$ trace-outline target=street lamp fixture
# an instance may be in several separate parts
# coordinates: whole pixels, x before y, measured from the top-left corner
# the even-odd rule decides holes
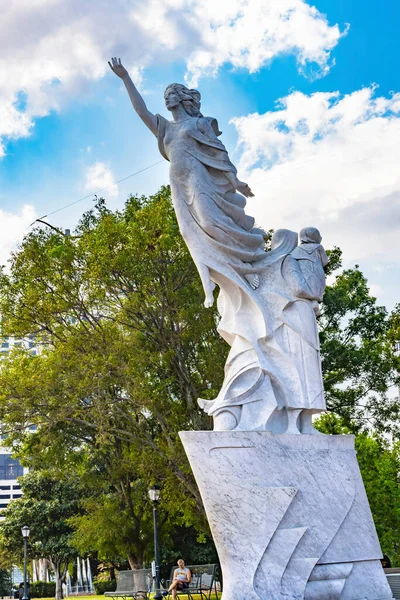
[[[161,493],[160,488],[159,486],[155,485],[153,485],[149,490],[149,494],[150,500],[154,503],[159,503]]]
[[[149,497],[153,504],[153,514],[154,536],[155,579],[155,585],[156,589],[155,591],[154,600],[161,600],[163,597],[160,590],[160,577],[159,558],[158,541],[157,518],[157,507],[159,503],[160,499],[161,491],[159,486],[153,485],[149,490]]]
[[[24,591],[23,600],[28,600],[27,585],[27,544],[28,538],[30,534],[30,530],[28,526],[24,526],[21,530],[23,538],[24,544],[24,577],[23,575]]]

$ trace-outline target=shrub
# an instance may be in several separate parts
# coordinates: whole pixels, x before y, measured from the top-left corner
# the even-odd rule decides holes
[[[94,581],[93,584],[97,595],[101,595],[105,593],[106,592],[111,592],[116,590],[116,587],[117,583],[115,579],[114,580],[100,581]]]
[[[30,598],[48,598],[55,597],[55,591],[56,587],[55,582],[50,582],[39,581],[35,582],[30,582]]]

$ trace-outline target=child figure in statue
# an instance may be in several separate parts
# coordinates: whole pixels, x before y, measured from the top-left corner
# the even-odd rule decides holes
[[[310,295],[317,299],[312,302],[313,309],[316,315],[320,315],[319,304],[322,301],[326,283],[324,268],[330,260],[321,244],[322,238],[318,229],[314,227],[305,227],[300,232],[300,244],[292,251],[291,256],[297,260],[301,270],[302,274],[310,289]]]

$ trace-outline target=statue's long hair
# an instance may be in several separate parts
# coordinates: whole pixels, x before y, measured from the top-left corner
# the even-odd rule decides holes
[[[165,94],[169,89],[173,89],[178,96],[187,114],[192,117],[203,117],[202,113],[200,112],[201,102],[201,95],[199,91],[194,89],[189,89],[182,84],[174,83],[169,85],[166,89]]]

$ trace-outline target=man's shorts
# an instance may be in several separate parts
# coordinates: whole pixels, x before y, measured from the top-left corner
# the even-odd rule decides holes
[[[188,589],[189,587],[189,583],[185,582],[178,582],[178,587],[181,589]]]

